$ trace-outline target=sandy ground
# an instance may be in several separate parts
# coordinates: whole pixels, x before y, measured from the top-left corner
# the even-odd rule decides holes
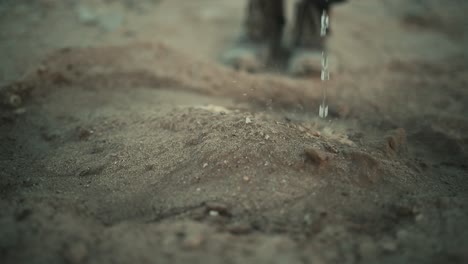
[[[354,0],[335,9],[332,36],[329,43],[337,67],[329,84],[330,117],[326,120],[317,119],[321,82],[315,78],[295,78],[275,73],[248,74],[232,70],[218,63],[221,53],[230,47],[239,34],[244,2],[227,0],[65,1],[50,0],[24,1],[2,0],[0,4],[0,263],[468,263],[468,72],[467,1]]]

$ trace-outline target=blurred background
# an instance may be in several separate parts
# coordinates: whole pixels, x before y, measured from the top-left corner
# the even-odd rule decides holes
[[[247,1],[235,0],[0,0],[0,263],[391,263],[467,263],[468,215],[467,195],[468,189],[468,0],[350,0],[333,8],[330,22],[332,31],[327,43],[331,60],[331,80],[326,83],[330,115],[325,119],[317,118],[323,85],[317,75],[295,77],[283,71],[242,72],[223,64],[220,59],[242,37]],[[286,38],[291,30],[294,1],[286,1]]]

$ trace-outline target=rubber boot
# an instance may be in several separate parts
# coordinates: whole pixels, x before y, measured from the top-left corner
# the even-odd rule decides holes
[[[280,49],[283,30],[285,20],[283,10],[284,5],[283,0],[249,0],[246,11],[246,17],[244,23],[244,32],[243,36],[236,46],[224,54],[223,58],[224,62],[232,66],[237,69],[252,72],[256,72],[261,70],[266,66],[273,61]]]
[[[319,73],[321,70],[321,54],[325,47],[325,37],[320,36],[321,26],[321,17],[323,10],[328,10],[328,5],[323,5],[322,0],[301,0],[296,4],[295,15],[295,20],[292,37],[292,52],[289,63],[288,69],[291,74],[296,75],[304,75],[312,73]]]

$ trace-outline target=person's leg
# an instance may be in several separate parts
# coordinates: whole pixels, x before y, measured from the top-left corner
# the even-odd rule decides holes
[[[320,72],[321,68],[321,55],[322,51],[326,50],[326,41],[330,33],[330,28],[327,29],[326,36],[321,36],[321,16],[324,11],[330,16],[332,5],[337,3],[346,2],[346,0],[299,0],[297,5],[292,45],[293,51],[291,58],[290,57],[289,69],[292,74],[306,74],[316,72]]]
[[[280,43],[285,22],[284,13],[284,5],[283,0],[250,0],[247,7],[247,15],[245,23],[246,36],[247,40],[253,42],[268,43],[273,46],[278,45]]]
[[[232,49],[225,54],[223,59],[227,63],[240,70],[257,71],[267,64],[278,50],[280,46],[281,42],[284,24],[285,24],[283,0],[249,0],[246,11],[246,16],[244,24],[244,35],[235,48]]]
[[[316,1],[310,0],[301,0],[296,4],[295,17],[295,21],[293,35],[293,39],[292,44],[293,48],[314,49],[321,50],[323,47],[323,39],[320,35],[321,25],[321,15],[323,11],[321,6],[316,3]]]
[[[325,37],[320,36],[321,28],[321,17],[323,10],[328,10],[328,5],[323,5],[321,2],[325,0],[299,0],[296,6],[295,15],[295,20],[292,38],[292,53],[289,64],[289,69],[290,73],[297,75],[319,72],[321,68],[321,53],[325,47]]]

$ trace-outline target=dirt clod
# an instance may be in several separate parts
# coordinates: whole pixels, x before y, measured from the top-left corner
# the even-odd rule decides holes
[[[328,163],[331,158],[330,154],[324,151],[313,148],[305,148],[304,152],[306,156],[306,161],[312,162],[314,164],[320,167],[324,166]]]
[[[358,185],[364,186],[368,186],[374,184],[378,182],[382,176],[380,165],[379,161],[375,158],[367,153],[359,152],[351,152],[349,155],[351,159],[350,170],[352,174],[356,176],[355,181]]]
[[[386,137],[386,141],[385,148],[386,153],[394,156],[400,153],[406,149],[406,131],[402,128],[400,128],[390,132]]]
[[[361,264],[386,263],[465,263],[468,240],[467,212],[468,108],[468,39],[464,37],[468,1],[351,0],[330,10],[333,34],[322,44],[338,61],[330,60],[331,80],[325,84],[330,117],[320,120],[317,110],[323,99],[321,76],[293,77],[284,72],[297,51],[293,40],[287,40],[278,61],[264,62],[254,57],[240,68],[263,71],[257,74],[236,71],[220,63],[219,58],[237,38],[248,12],[257,17],[256,8],[283,2],[288,8],[272,18],[286,21],[283,38],[320,23],[320,14],[293,7],[294,2],[309,7],[318,1],[219,0],[186,1],[134,0],[50,0],[26,1],[0,0],[0,264],[21,263],[225,263],[350,263]],[[410,12],[426,21],[436,21],[437,26],[413,26],[401,22]],[[314,65],[321,67],[319,52]],[[55,3],[44,8],[43,1]],[[304,16],[297,21],[292,14]]]
[[[90,129],[79,127],[78,129],[77,127],[78,133],[78,139],[81,140],[87,140],[92,134],[93,136],[94,131]]]

